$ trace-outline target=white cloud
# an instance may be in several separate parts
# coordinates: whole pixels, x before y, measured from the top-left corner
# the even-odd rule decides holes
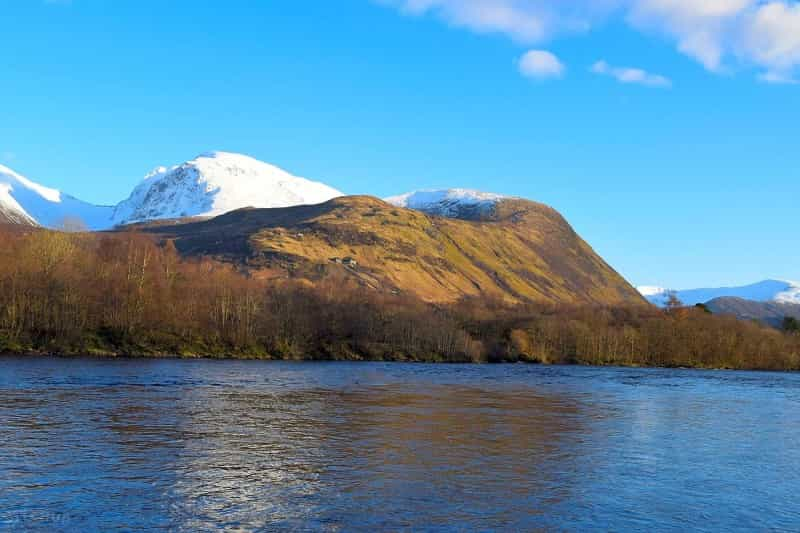
[[[763,70],[760,78],[772,81],[791,79],[793,71],[800,67],[800,4],[793,0],[635,0],[628,19],[634,27],[644,30],[655,29],[674,37],[681,51],[701,62],[708,70],[717,71],[724,69],[726,61],[755,66]]]
[[[516,41],[528,44],[542,41],[558,33],[588,30],[595,19],[623,0],[574,0],[566,1],[540,0],[375,0],[380,3],[398,8],[405,14],[414,16],[433,15],[456,27],[461,27],[480,33],[494,33],[506,35]]]
[[[635,27],[645,31],[654,30],[668,35],[677,40],[679,50],[702,63],[708,70],[720,70],[725,52],[725,44],[727,33],[737,24],[737,20],[756,0],[637,0],[632,3],[627,19]]]
[[[773,1],[760,6],[747,24],[739,52],[766,70],[762,77],[774,80],[782,80],[791,79],[791,74],[800,64],[800,4],[789,5],[783,2]]]
[[[527,77],[536,79],[559,78],[564,75],[566,68],[563,64],[553,53],[543,50],[530,50],[521,57],[518,63],[518,67],[521,74]]]
[[[720,72],[753,67],[760,71],[759,78],[774,80],[793,80],[800,67],[800,2],[796,0],[373,0],[393,7],[410,16],[434,16],[453,26],[480,33],[501,34],[524,44],[544,42],[566,34],[589,31],[610,16],[623,21],[636,31],[663,36],[673,42],[679,51],[697,61],[710,71]]]
[[[617,67],[610,65],[605,61],[602,60],[595,63],[590,69],[593,73],[612,77],[621,83],[632,84],[637,84],[650,87],[663,88],[668,88],[672,86],[671,80],[665,76],[654,74],[638,68],[624,67]]]

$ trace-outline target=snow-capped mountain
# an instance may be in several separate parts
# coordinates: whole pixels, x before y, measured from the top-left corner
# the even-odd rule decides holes
[[[128,199],[120,203],[114,210],[113,220],[117,224],[125,224],[149,220],[201,216],[215,216],[244,207],[269,208],[321,203],[343,194],[324,184],[294,176],[279,168],[244,155],[224,152],[211,152],[199,156],[194,160],[169,168],[161,167],[148,174],[140,185],[136,187]]]
[[[670,292],[674,292],[679,300],[686,305],[694,305],[707,302],[714,299],[724,297],[731,297],[760,302],[772,302],[796,304],[800,304],[800,283],[780,280],[767,280],[750,285],[737,287],[709,288],[671,291],[665,288],[650,286],[642,286],[637,288],[647,300],[656,305],[663,306],[668,298]]]
[[[111,218],[113,208],[104,206],[96,206],[79,200],[54,189],[42,186],[18,174],[5,166],[0,165],[0,220],[17,224],[38,225],[54,228],[60,228],[71,225],[85,225],[86,228],[94,230],[106,229],[112,225]]]
[[[148,174],[127,199],[114,206],[98,206],[87,203],[54,189],[39,185],[0,164],[0,222],[41,226],[58,229],[66,226],[77,227],[83,226],[91,230],[106,230],[119,225],[152,220],[199,216],[215,216],[244,207],[268,208],[320,203],[342,195],[339,191],[321,183],[294,176],[279,168],[244,155],[222,152],[214,152],[201,155],[191,161],[169,168],[161,167]]]
[[[385,198],[385,201],[396,206],[417,210],[439,216],[459,218],[466,214],[479,214],[491,210],[498,202],[512,198],[503,195],[468,189],[446,189],[442,190],[419,190],[396,196]]]

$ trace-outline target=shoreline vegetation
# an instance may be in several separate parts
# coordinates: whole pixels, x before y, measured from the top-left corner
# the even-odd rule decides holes
[[[206,258],[182,258],[171,243],[159,244],[150,236],[134,233],[89,234],[6,228],[0,230],[0,354],[119,357],[195,357],[240,359],[390,361],[468,363],[527,363],[763,370],[800,370],[800,334],[726,316],[714,316],[701,307],[660,310],[646,305],[619,307],[528,304],[510,305],[491,298],[469,299],[450,305],[431,305],[409,295],[383,293],[361,287],[349,279],[327,279],[313,285],[305,280],[265,280],[239,272],[235,266]]]

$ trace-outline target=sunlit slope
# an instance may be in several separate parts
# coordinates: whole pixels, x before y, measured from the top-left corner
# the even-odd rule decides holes
[[[207,221],[147,229],[175,239],[178,249],[189,255],[211,255],[239,262],[273,276],[304,278],[314,281],[332,275],[352,277],[377,290],[410,293],[430,302],[452,302],[467,296],[496,296],[508,301],[533,301],[560,303],[643,303],[642,297],[577,235],[561,215],[547,206],[523,200],[503,200],[491,211],[480,215],[481,220],[462,220],[427,215],[421,212],[393,206],[375,198],[362,196],[336,198],[321,205],[273,209],[249,209],[236,211]]]

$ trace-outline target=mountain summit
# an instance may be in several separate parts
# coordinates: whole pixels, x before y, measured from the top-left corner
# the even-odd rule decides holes
[[[114,217],[115,224],[125,224],[158,219],[167,219],[200,216],[216,216],[244,207],[270,208],[300,205],[318,204],[342,195],[339,191],[321,183],[294,176],[277,167],[244,155],[225,152],[211,152],[200,155],[193,160],[170,168],[160,167],[151,172],[129,197],[115,208]]]
[[[369,196],[347,196],[316,205],[274,209],[241,209],[212,219],[172,225],[143,226],[143,230],[172,241],[183,254],[193,256],[212,256],[246,267],[256,276],[272,279],[296,279],[316,283],[327,279],[338,285],[348,280],[381,292],[409,294],[428,302],[447,303],[470,297],[491,296],[510,302],[531,301],[558,304],[644,304],[643,298],[586,243],[557,211],[543,204],[517,199],[498,201],[489,216],[474,220],[430,215],[422,211],[402,208]]]
[[[72,225],[85,227],[91,230],[107,230],[119,225],[162,219],[217,216],[244,207],[270,208],[321,203],[342,195],[339,191],[321,183],[294,176],[279,168],[244,155],[224,152],[209,152],[185,163],[168,168],[160,167],[148,174],[127,199],[114,206],[96,206],[36,183],[0,164],[0,222],[40,226],[57,229]]]

